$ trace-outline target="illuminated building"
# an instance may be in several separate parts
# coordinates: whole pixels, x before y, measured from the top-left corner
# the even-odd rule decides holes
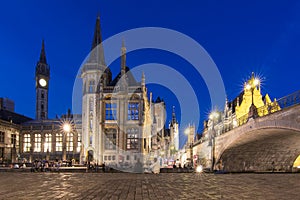
[[[150,103],[147,96],[147,90],[145,84],[145,77],[143,73],[140,83],[136,80],[126,65],[126,48],[123,41],[121,51],[121,62],[119,74],[113,79],[110,67],[106,66],[100,26],[100,19],[98,16],[96,24],[91,52],[87,61],[83,65],[81,69],[81,76],[83,85],[82,108],[82,145],[84,153],[81,158],[82,162],[91,161],[100,163],[104,162],[108,164],[120,166],[131,166],[139,160],[142,161],[144,157],[151,151],[151,135],[152,123]]]

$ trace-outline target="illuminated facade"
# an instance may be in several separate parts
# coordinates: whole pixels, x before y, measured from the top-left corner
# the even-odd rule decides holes
[[[155,156],[159,156],[158,150],[162,147],[160,143],[163,139],[164,131],[165,109],[164,102],[150,102],[147,96],[147,89],[145,85],[145,77],[143,73],[140,82],[136,81],[126,64],[126,49],[124,41],[121,48],[121,63],[120,72],[113,80],[111,71],[105,63],[99,17],[97,17],[92,46],[92,50],[86,62],[81,69],[81,76],[83,85],[82,92],[82,114],[74,115],[69,112],[65,115],[51,119],[48,118],[48,99],[50,80],[50,68],[47,62],[44,41],[42,41],[42,46],[39,59],[35,69],[36,112],[35,119],[24,117],[24,120],[17,123],[13,120],[12,125],[8,125],[6,121],[11,122],[10,118],[0,121],[0,160],[21,161],[31,162],[35,160],[73,160],[78,163],[95,162],[99,164],[104,162],[120,166],[126,166],[141,162],[150,155]],[[0,111],[2,111],[5,104],[1,100],[1,106]],[[66,123],[71,126],[67,129],[64,128]],[[2,116],[0,112],[0,120]]]
[[[20,151],[20,136],[21,128],[22,128],[21,124],[32,119],[29,118],[11,111],[9,108],[9,110],[2,108],[0,108],[0,164],[3,163],[8,163],[17,161],[17,158]]]
[[[260,84],[260,80],[252,73],[250,78],[244,85],[244,89],[242,93],[238,96],[231,102],[226,101],[223,112],[218,111],[214,111],[215,116],[209,118],[209,120],[204,122],[204,128],[203,137],[209,138],[210,137],[208,133],[214,131],[216,136],[226,132],[247,122],[249,118],[254,118],[264,116],[280,110],[280,107],[275,98],[273,102],[272,102],[268,94],[263,96],[261,93]]]
[[[141,82],[137,82],[126,65],[126,49],[124,41],[121,48],[121,60],[120,73],[112,80],[112,74],[105,62],[100,25],[100,18],[97,17],[91,53],[81,69],[81,76],[83,85],[82,108],[82,141],[83,153],[80,161],[85,162],[93,161],[99,163],[104,163],[121,167],[126,166],[131,166],[138,161],[142,161],[144,157],[151,151],[151,130],[152,121],[150,103],[147,96],[147,90],[145,86],[145,78],[144,73],[141,78]]]
[[[19,146],[17,153],[19,161],[31,162],[35,160],[73,160],[79,163],[79,159],[81,150],[81,125],[80,121],[75,123],[74,121],[74,117],[68,110],[68,113],[54,119],[48,119],[48,100],[50,73],[50,68],[47,63],[45,49],[44,41],[42,41],[42,46],[39,60],[36,66],[35,74],[36,104],[36,118],[33,120],[28,120],[20,125]],[[62,128],[65,122],[71,124],[71,129],[65,132]],[[75,120],[81,119],[81,116],[77,116]]]

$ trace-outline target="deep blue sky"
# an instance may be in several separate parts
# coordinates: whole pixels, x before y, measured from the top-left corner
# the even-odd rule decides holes
[[[35,117],[35,83],[34,79],[35,67],[38,60],[41,46],[41,41],[44,37],[47,59],[51,69],[49,105],[49,116],[54,118],[56,114],[64,114],[71,105],[73,82],[79,67],[85,57],[89,53],[97,14],[101,12],[101,23],[103,39],[128,29],[151,26],[169,28],[183,33],[194,39],[202,45],[210,55],[218,67],[223,79],[229,100],[234,99],[242,89],[242,84],[253,71],[263,77],[263,93],[268,93],[273,98],[279,98],[300,89],[299,75],[300,57],[300,5],[299,1],[275,1],[271,0],[267,1],[256,0],[248,1],[223,1],[211,0],[173,1],[169,0],[133,1],[75,1],[68,0],[62,1],[1,1],[0,12],[0,96],[15,100],[16,112],[32,117]],[[206,118],[211,107],[207,89],[201,77],[195,77],[187,62],[173,54],[159,51],[138,51],[127,56],[127,66],[134,66],[150,62],[162,63],[173,67],[188,77],[196,91],[200,102],[201,121]],[[169,120],[172,105],[176,105],[176,111],[181,112],[176,98],[161,88],[154,85],[148,89],[154,92],[154,97],[160,96],[166,100]],[[114,77],[119,69],[119,64],[117,60],[111,67]]]

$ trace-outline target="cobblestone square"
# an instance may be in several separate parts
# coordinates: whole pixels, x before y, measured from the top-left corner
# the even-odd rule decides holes
[[[216,174],[177,173],[165,173],[156,175],[152,174],[109,173],[0,173],[0,199],[100,199],[240,199],[272,199],[276,200],[281,199],[299,199],[300,193],[300,174]]]

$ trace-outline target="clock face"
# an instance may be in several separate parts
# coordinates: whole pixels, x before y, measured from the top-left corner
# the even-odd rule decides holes
[[[43,87],[45,87],[47,84],[46,80],[42,78],[40,79],[39,80],[39,84]]]

